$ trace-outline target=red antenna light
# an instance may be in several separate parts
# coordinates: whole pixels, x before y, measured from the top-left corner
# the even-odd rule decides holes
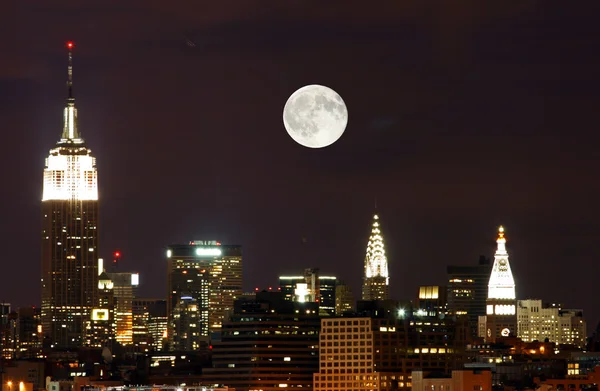
[[[116,252],[115,251],[114,256],[118,258],[119,256],[120,258],[120,252]]]
[[[68,43],[66,44],[68,49],[72,49],[74,47],[74,43],[72,41],[68,41],[70,42],[66,42]]]

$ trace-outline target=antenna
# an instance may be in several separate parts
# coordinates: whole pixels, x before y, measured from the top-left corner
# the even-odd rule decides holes
[[[68,49],[68,79],[67,83],[68,91],[68,97],[69,99],[73,99],[72,87],[73,83],[73,76],[72,55],[72,51],[74,47],[74,43],[72,41],[68,41],[66,45]]]

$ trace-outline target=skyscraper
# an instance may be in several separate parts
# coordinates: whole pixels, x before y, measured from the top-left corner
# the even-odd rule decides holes
[[[389,299],[389,281],[388,268],[383,239],[380,227],[379,217],[376,213],[373,218],[372,228],[368,243],[365,260],[365,268],[363,280],[362,300],[385,300]]]
[[[279,281],[280,285],[279,290],[283,293],[286,300],[301,302],[314,302],[318,303],[320,314],[324,316],[334,315],[336,308],[336,294],[337,278],[332,276],[320,276],[318,268],[309,268],[304,271],[304,276],[280,276]]]
[[[42,275],[41,279],[42,301],[41,312],[42,330],[47,342],[53,347],[80,347],[85,339],[86,324],[91,320],[92,309],[96,304],[98,296],[98,184],[96,162],[81,136],[77,126],[77,111],[72,86],[72,43],[68,43],[68,96],[64,110],[64,125],[61,137],[55,148],[51,149],[45,163],[42,204],[43,227],[42,234]]]
[[[336,286],[336,292],[335,297],[336,303],[335,316],[341,316],[347,312],[353,312],[355,307],[355,302],[353,294],[350,286],[339,280]]]
[[[139,273],[121,272],[116,273],[106,273],[113,283],[114,311],[115,323],[116,327],[115,332],[115,338],[118,343],[124,346],[133,344],[133,301],[137,294],[137,289],[139,285]]]
[[[488,285],[492,267],[489,258],[481,255],[477,266],[447,266],[448,286],[448,310],[450,315],[461,316],[467,316],[471,330],[471,335],[478,336],[478,322],[479,316],[485,316],[486,312],[486,304],[488,293]]]
[[[39,331],[41,331],[40,316],[41,311],[39,307],[20,307],[18,310],[18,321],[17,325],[18,333],[18,343],[19,347],[17,356],[20,358],[24,358],[29,359],[38,357],[41,352],[42,343]]]
[[[186,245],[173,245],[168,247],[167,251],[168,271],[167,280],[168,290],[167,311],[169,319],[168,339],[171,344],[171,350],[185,350],[189,346],[199,346],[200,342],[207,342],[210,332],[219,332],[227,313],[233,310],[234,302],[242,293],[242,246],[224,245],[216,241],[193,241]],[[193,338],[195,342],[185,341],[186,338]]]
[[[504,236],[504,228],[501,226],[498,231],[497,248],[494,259],[494,262],[488,285],[488,294],[486,306],[486,316],[480,318],[480,336],[484,337],[488,342],[493,342],[499,337],[517,336],[516,298],[515,284],[508,258],[508,254],[506,248],[506,239]]]

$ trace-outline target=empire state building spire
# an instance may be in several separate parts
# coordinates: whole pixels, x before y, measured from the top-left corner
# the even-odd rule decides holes
[[[68,95],[65,109],[64,110],[64,125],[60,143],[69,143],[82,144],[83,142],[79,134],[77,127],[77,110],[75,107],[75,99],[73,95],[73,66],[72,62],[73,56],[73,50],[74,46],[73,42],[67,42],[68,56],[68,77],[67,81]]]
[[[41,328],[45,341],[57,348],[76,348],[84,346],[102,346],[97,340],[101,336],[94,322],[94,310],[99,309],[100,301],[98,282],[98,235],[99,220],[98,175],[95,158],[78,133],[76,120],[77,116],[72,89],[72,55],[73,43],[69,42],[67,46],[69,55],[68,78],[68,96],[64,113],[64,126],[61,138],[57,144],[50,150],[46,159],[43,174],[42,214],[43,218],[42,229]]]
[[[504,229],[501,225],[498,230],[497,247],[494,259],[494,262],[488,286],[488,299],[516,299],[515,288],[515,284],[509,262],[508,255],[506,248],[506,239],[504,236]]]
[[[371,232],[367,246],[365,261],[365,266],[363,281],[363,285],[362,300],[384,300],[389,298],[389,283],[388,266],[384,243],[379,220],[379,215],[374,214]]]

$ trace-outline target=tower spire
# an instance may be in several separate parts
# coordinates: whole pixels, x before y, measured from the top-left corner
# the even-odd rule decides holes
[[[498,229],[497,248],[488,287],[488,298],[499,299],[515,299],[515,284],[509,262],[509,257],[506,248],[506,239],[504,236],[505,229],[501,226]]]
[[[381,300],[389,298],[389,282],[388,265],[386,253],[378,215],[374,213],[371,234],[367,246],[364,269],[363,282],[363,300]]]
[[[72,42],[68,42],[67,44],[68,52],[68,78],[67,82],[68,92],[68,100],[74,100],[72,91],[73,79],[72,52],[73,46],[74,46]]]
[[[68,51],[68,63],[67,76],[68,74],[67,83],[68,95],[65,109],[64,110],[64,125],[60,143],[83,143],[80,137],[77,127],[77,110],[75,107],[75,99],[73,95],[73,63],[72,65],[74,43],[70,41],[66,44]]]

